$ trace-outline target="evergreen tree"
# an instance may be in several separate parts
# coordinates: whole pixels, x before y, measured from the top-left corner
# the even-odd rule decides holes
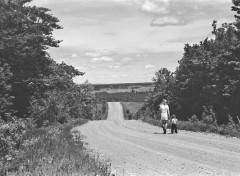
[[[0,63],[0,98],[0,121],[2,120],[6,122],[10,119],[13,112],[12,109],[12,103],[13,97],[10,96],[9,93],[11,90],[11,86],[9,83],[10,80],[12,75],[8,66],[9,65],[4,64],[4,66],[1,61]]]
[[[199,117],[201,117],[205,107],[211,107],[211,111],[215,111],[216,115],[214,120],[221,124],[227,122],[229,114],[232,116],[236,116],[240,114],[239,105],[240,107],[240,39],[239,24],[240,16],[236,14],[236,23],[224,23],[221,27],[217,27],[217,22],[213,21],[213,29],[212,33],[214,37],[211,39],[206,38],[205,40],[191,46],[188,44],[185,45],[183,57],[179,62],[179,65],[174,74],[164,69],[160,69],[156,74],[154,91],[148,100],[148,105],[152,110],[156,111],[158,105],[163,97],[167,97],[170,101],[170,105],[173,110],[172,112],[177,113],[179,118],[186,120],[190,117],[195,114]],[[239,5],[232,7],[239,15],[240,11]]]
[[[155,78],[154,76],[153,80],[155,84],[155,87],[153,91],[149,96],[147,100],[147,106],[149,106],[151,110],[155,112],[156,114],[159,109],[159,105],[162,101],[164,99],[169,99],[167,100],[171,101],[173,91],[173,87],[175,82],[175,79],[173,73],[168,70],[169,69],[163,68],[161,69],[155,73]]]
[[[34,80],[43,79],[51,74],[52,69],[51,67],[54,62],[46,51],[50,47],[57,47],[60,41],[53,38],[52,33],[54,29],[61,29],[61,27],[57,24],[59,20],[48,13],[50,10],[45,8],[31,7],[26,4],[32,0],[1,0],[0,3],[0,61],[4,64],[8,64],[12,76],[10,82],[12,89],[10,95],[15,97],[14,102],[14,109],[18,111],[18,115],[22,116],[27,113],[27,109],[29,106],[30,97],[33,95],[33,91],[29,89],[29,84]]]

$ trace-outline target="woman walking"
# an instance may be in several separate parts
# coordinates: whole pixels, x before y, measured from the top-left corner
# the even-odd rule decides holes
[[[159,107],[161,115],[162,126],[164,134],[166,134],[167,130],[167,124],[168,120],[170,117],[169,106],[167,104],[167,100],[165,99],[163,99],[161,104],[160,105],[160,109]]]

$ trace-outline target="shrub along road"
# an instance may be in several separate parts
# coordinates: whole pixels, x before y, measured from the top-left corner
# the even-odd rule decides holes
[[[180,131],[179,134],[168,134],[164,135],[161,128],[152,126],[143,122],[133,120],[129,121],[123,120],[123,112],[121,104],[117,102],[118,103],[108,103],[109,107],[108,119],[104,121],[92,121],[75,129],[80,131],[89,147],[102,156],[109,158],[112,164],[112,168],[116,171],[118,176],[127,175],[145,176],[174,175],[172,176],[187,175],[240,175],[240,140],[212,134],[192,133],[193,132]]]

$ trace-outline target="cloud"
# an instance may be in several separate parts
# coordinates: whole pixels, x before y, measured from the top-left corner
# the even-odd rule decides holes
[[[55,30],[54,37],[63,41],[60,48],[50,48],[50,55],[57,60],[66,59],[66,63],[76,66],[84,66],[86,73],[83,77],[79,77],[78,82],[82,82],[87,79],[94,83],[138,82],[150,80],[154,75],[155,70],[160,65],[174,71],[178,65],[177,60],[182,58],[184,43],[190,43],[201,41],[211,30],[211,23],[213,19],[219,20],[219,25],[223,22],[231,22],[235,19],[231,11],[231,0],[171,0],[167,1],[153,0],[83,0],[45,0],[34,0],[34,2],[44,3],[48,8],[52,9],[52,13],[60,19],[60,25],[64,26],[64,30]],[[120,76],[121,72],[129,75],[126,79],[125,77],[111,78],[112,75]],[[72,53],[76,53],[78,57],[72,59]],[[111,57],[114,61],[105,61],[110,60],[103,57]],[[113,65],[116,69],[107,67]],[[132,60],[127,59],[123,57],[130,57]],[[155,68],[147,65],[155,65]],[[165,25],[171,27],[161,27]],[[147,57],[143,56],[146,52]],[[121,66],[117,69],[117,65]]]
[[[120,65],[114,65],[116,66],[110,65],[107,67],[115,69],[119,69],[120,67]]]
[[[190,23],[195,22],[198,20],[205,19],[211,17],[211,20],[216,19],[223,18],[220,16],[224,16],[222,12],[225,11],[227,6],[230,9],[231,2],[227,2],[224,0],[144,0],[140,6],[140,10],[153,16],[153,21],[149,24],[152,26],[160,26],[158,27],[167,26],[181,26],[186,25]],[[226,18],[226,13],[225,12],[225,16]],[[229,16],[230,12],[229,14],[227,14]]]
[[[78,57],[77,54],[72,54],[73,59],[74,58]]]
[[[99,75],[98,73],[97,77],[100,78],[104,78],[106,76],[102,75]]]
[[[140,9],[141,11],[154,14],[167,14],[169,11],[169,0],[145,0],[141,6]]]
[[[181,19],[177,17],[171,16],[173,17],[169,16],[165,16],[167,17],[162,17],[154,19],[153,20],[151,23],[151,26],[173,26],[180,25],[184,25],[187,23],[185,22]]]
[[[97,67],[93,65],[90,67],[94,69]]]
[[[144,66],[146,67],[144,68],[154,68],[155,66],[156,65],[149,64]]]
[[[126,74],[122,74],[123,79],[124,78],[128,77],[128,75]]]
[[[81,71],[85,71],[87,69],[85,67],[79,66],[74,68],[78,69],[77,70]]]
[[[117,76],[119,75],[113,75],[110,77],[115,78],[119,77]]]
[[[84,55],[91,57],[99,57],[101,54],[98,52],[88,52]]]
[[[113,78],[124,78],[129,77],[128,74],[114,74],[110,76]]]
[[[121,62],[125,63],[131,61],[133,59],[129,57],[123,57],[121,60]]]
[[[95,57],[93,58],[98,57],[105,55],[113,55],[114,53],[112,50],[108,49],[99,49],[101,50],[94,51],[90,51],[85,53],[85,56],[91,57]]]
[[[106,32],[105,35],[112,36],[116,36],[118,34],[114,32]]]
[[[96,58],[92,58],[91,61],[94,62],[109,62],[113,61],[113,58],[107,56],[103,56],[103,57]]]

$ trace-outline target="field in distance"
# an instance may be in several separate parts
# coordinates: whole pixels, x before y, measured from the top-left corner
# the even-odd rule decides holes
[[[152,82],[149,82],[145,83],[127,83],[109,84],[93,84],[94,88],[94,93],[104,92],[111,93],[129,92],[148,92],[152,91],[154,87],[154,83]]]

